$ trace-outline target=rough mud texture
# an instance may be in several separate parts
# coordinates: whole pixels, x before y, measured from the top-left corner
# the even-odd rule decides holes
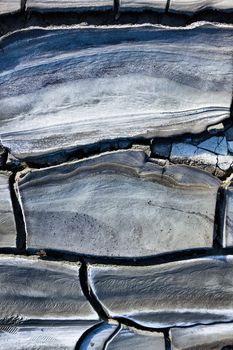
[[[210,350],[225,349],[223,350],[231,349],[233,345],[233,326],[230,322],[229,324],[203,325],[194,327],[184,328],[172,328],[170,332],[173,346],[172,349],[175,350],[189,350],[193,349],[206,350]]]
[[[225,350],[233,348],[233,117],[232,91],[233,71],[232,53],[233,31],[233,8],[231,0],[114,0],[88,1],[84,0],[60,1],[46,0],[0,1],[0,328],[0,349],[33,350],[61,349],[72,350]]]
[[[180,133],[196,133],[204,131],[208,126],[229,119],[232,93],[232,80],[231,76],[232,64],[231,50],[232,28],[227,26],[197,24],[195,28],[189,28],[176,30],[154,26],[118,27],[48,29],[31,29],[14,33],[2,38],[1,43],[3,50],[0,60],[0,102],[2,106],[0,132],[1,143],[14,156],[22,160],[45,159],[48,154],[67,152],[75,148],[84,148],[105,140],[144,138],[175,136]],[[68,40],[70,45],[64,45]],[[222,155],[220,144],[219,149]]]
[[[82,161],[74,162],[59,166],[30,171],[15,183],[25,219],[27,235],[27,247],[35,249],[61,249],[76,253],[103,256],[129,257],[148,256],[160,253],[177,250],[204,247],[212,247],[214,235],[214,220],[217,194],[220,183],[210,175],[193,168],[169,165],[163,167],[147,160],[145,152],[128,150],[108,153]],[[161,221],[161,217],[167,217],[166,222]]]
[[[154,266],[139,266],[141,267],[88,265],[88,280],[91,288],[95,296],[111,318],[118,319],[125,318],[130,321],[145,327],[154,328],[164,328],[176,326],[188,326],[202,323],[207,324],[218,322],[233,321],[233,286],[232,282],[233,269],[232,256],[216,256],[201,259],[181,260]]]

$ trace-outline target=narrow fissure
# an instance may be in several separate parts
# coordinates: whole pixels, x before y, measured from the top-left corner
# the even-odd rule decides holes
[[[220,187],[217,194],[214,223],[214,231],[213,248],[222,248],[223,246],[223,236],[225,220],[226,200],[226,192],[224,188]]]
[[[26,247],[26,232],[24,220],[22,210],[16,194],[14,186],[16,173],[12,173],[12,174],[9,179],[10,191],[13,209],[14,216],[15,220],[17,234],[16,239],[16,250],[20,253],[25,253]]]
[[[24,12],[22,13],[26,12],[26,8],[27,0],[21,0],[21,12]]]
[[[166,11],[168,14],[169,11],[171,0],[167,0],[166,7]]]
[[[28,256],[33,256],[37,255],[44,259],[53,261],[57,260],[61,260],[71,262],[83,262],[84,258],[86,263],[95,264],[107,265],[130,266],[143,266],[160,265],[165,264],[171,262],[181,261],[192,259],[201,259],[201,258],[221,256],[224,257],[228,255],[233,255],[233,247],[221,248],[222,247],[216,248],[203,248],[191,249],[180,251],[174,251],[166,253],[157,254],[152,256],[147,257],[121,258],[116,257],[92,256],[88,256],[83,254],[79,254],[72,252],[66,252],[57,250],[47,249],[35,250],[37,249],[27,249],[26,251],[18,252],[18,254],[25,254]],[[0,254],[4,254],[6,250],[5,248],[0,248]]]
[[[162,328],[164,327],[159,328],[148,326],[144,326],[135,322],[132,320],[126,317],[115,317],[112,319],[118,322],[118,323],[126,326],[129,327],[133,328],[137,330],[149,331],[150,332],[159,333],[168,334],[169,330],[169,328]]]
[[[171,345],[171,341],[169,333],[169,330],[167,330],[164,332],[165,346],[165,350],[172,350]]]
[[[122,325],[119,324],[112,334],[109,337],[105,342],[103,348],[103,350],[107,350],[108,348],[108,346],[114,338],[118,335],[122,328]]]
[[[81,262],[80,272],[79,274],[80,280],[80,284],[83,292],[85,296],[93,308],[102,320],[106,322],[110,319],[109,318],[102,306],[95,297],[95,296],[89,284],[88,277],[88,268],[86,263],[83,259]]]
[[[99,322],[101,323],[98,323],[84,332],[77,342],[74,350],[81,350],[82,348],[82,346],[84,342],[89,335],[90,334],[96,330],[97,331],[99,327],[103,324],[103,322]]]
[[[119,18],[120,12],[120,10],[121,0],[113,0],[113,11],[115,15],[115,19]]]

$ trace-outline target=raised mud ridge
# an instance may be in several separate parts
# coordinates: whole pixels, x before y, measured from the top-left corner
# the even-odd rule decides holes
[[[233,33],[231,1],[154,0],[140,1],[59,1],[15,0],[11,2],[0,1],[0,295],[0,349],[137,350],[233,350],[233,124],[232,89],[233,73],[232,50]]]

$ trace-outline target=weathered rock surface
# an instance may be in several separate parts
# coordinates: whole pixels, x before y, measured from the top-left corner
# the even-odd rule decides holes
[[[179,261],[153,266],[142,266],[133,267],[125,266],[89,265],[88,270],[89,284],[94,294],[105,310],[110,316],[117,319],[119,317],[133,321],[142,326],[161,328],[166,327],[195,325],[200,323],[205,324],[220,322],[233,321],[233,257],[216,256],[212,257]]]
[[[212,171],[214,171],[216,167],[217,163],[217,155],[209,151],[201,149],[194,145],[183,142],[178,142],[180,143],[173,143],[172,148],[170,156],[171,161],[175,163],[181,163],[198,165],[199,164],[203,166],[203,168],[207,168],[206,167],[210,168],[211,166]]]
[[[14,156],[23,159],[39,158],[43,156],[53,155],[58,151],[64,155],[68,149],[87,146],[100,141],[125,138],[166,136],[188,132],[196,133],[205,130],[208,126],[222,121],[230,116],[230,108],[232,96],[232,27],[225,25],[196,25],[183,29],[161,28],[154,26],[128,26],[88,28],[77,27],[46,29],[33,29],[23,30],[4,37],[0,41],[2,49],[0,53],[0,137],[2,145],[9,149]]]
[[[0,0],[0,15],[9,13],[13,13],[19,11],[21,8],[21,0]]]
[[[37,350],[75,350],[75,347],[82,335],[95,324],[93,321],[79,321],[76,325],[71,324],[67,325],[65,323],[56,325],[56,327],[54,324],[48,325],[22,326],[0,325],[0,346],[1,350],[7,350],[11,349],[18,350]],[[98,349],[92,346],[92,350],[98,350]]]
[[[219,324],[207,326],[199,326],[184,328],[177,328],[171,329],[172,350],[221,350],[225,348],[231,350],[226,346],[233,346],[233,324]]]
[[[226,138],[224,137],[220,137],[214,136],[202,142],[198,145],[199,148],[204,149],[211,152],[221,155],[225,156],[228,154],[228,150]]]
[[[212,173],[216,174],[216,170],[218,169],[223,172],[218,175],[223,175],[225,171],[229,170],[232,166],[233,162],[233,157],[228,151],[226,139],[222,137],[213,137],[204,141],[197,145],[197,146],[191,143],[185,142],[173,142],[169,159],[174,163],[185,164],[197,166]]]
[[[120,350],[124,349],[131,350],[145,350],[143,349],[152,350],[165,350],[165,346],[164,335],[161,333],[152,332],[146,331],[142,331],[131,328],[126,327],[122,327],[122,329],[116,335],[109,343],[107,349],[110,350]]]
[[[233,163],[233,157],[232,155],[222,156],[220,154],[217,158],[217,165],[221,170],[226,171],[230,169],[232,169]]]
[[[212,176],[196,169],[184,166],[172,166],[162,167],[147,160],[144,152],[134,150],[107,153],[81,161],[69,163],[59,166],[31,171],[19,180],[17,184],[17,189],[25,219],[27,235],[27,247],[35,249],[57,249],[71,251],[82,254],[105,256],[128,257],[147,256],[159,253],[176,250],[203,247],[211,247],[213,242],[214,220],[217,191],[220,183]]]
[[[188,14],[192,14],[199,11],[211,9],[213,10],[226,11],[233,11],[232,2],[231,0],[170,0],[170,4],[169,9],[170,12],[180,12]]]
[[[0,247],[16,247],[16,227],[11,198],[10,191],[9,183],[9,179],[10,173],[6,172],[0,171]]]
[[[2,256],[0,258],[0,324],[13,324],[17,321],[36,320],[97,320],[98,316],[92,308],[83,294],[80,284],[79,277],[79,272],[80,266],[78,263],[74,264],[66,262],[58,262],[41,260],[37,258],[15,257],[10,255]]]
[[[120,11],[137,11],[152,10],[160,12],[165,12],[167,1],[165,0],[121,0],[120,3]]]
[[[218,123],[220,124],[216,124],[208,127],[207,129],[208,133],[212,135],[216,134],[220,132],[224,132],[224,124],[222,123]]]
[[[52,0],[27,0],[27,9],[29,10],[43,12],[49,12],[51,11],[56,12],[60,11],[64,12],[69,11],[73,11],[77,12],[84,11],[92,11],[99,10],[101,11],[106,10],[113,9],[113,0],[97,0],[99,1],[93,0],[60,0],[56,1]]]
[[[171,151],[171,141],[163,141],[161,142],[154,142],[151,147],[152,156],[156,156],[164,158],[169,158]]]

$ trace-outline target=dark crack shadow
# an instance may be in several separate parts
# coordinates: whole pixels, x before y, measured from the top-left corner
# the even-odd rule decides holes
[[[172,350],[171,339],[170,340],[169,330],[168,330],[164,331],[165,346],[165,350]]]
[[[88,268],[86,263],[84,262],[86,261],[82,261],[79,274],[81,287],[84,294],[87,299],[100,318],[101,319],[107,322],[109,318],[109,317],[104,309],[101,304],[102,303],[99,303],[94,294],[89,284],[88,275]]]
[[[16,239],[16,250],[20,253],[24,253],[26,248],[26,230],[21,207],[16,194],[14,186],[15,182],[15,175],[14,173],[10,176],[9,181],[11,198],[12,202],[13,210],[15,221],[17,234]]]
[[[13,31],[34,26],[46,27],[51,26],[83,24],[88,25],[110,25],[133,24],[151,23],[152,24],[161,24],[173,27],[174,26],[185,26],[198,21],[206,21],[230,24],[233,24],[233,10],[228,12],[223,12],[215,10],[206,10],[198,12],[193,15],[189,15],[178,13],[173,13],[169,11],[170,4],[170,0],[167,1],[166,11],[164,13],[148,10],[136,12],[137,11],[120,11],[120,0],[114,0],[113,10],[100,11],[72,12],[53,12],[43,13],[32,11],[27,11],[26,6],[26,1],[22,0],[21,4],[22,8],[21,12],[10,14],[4,14],[0,16],[0,35],[3,35]]]
[[[111,342],[117,335],[121,330],[122,326],[121,327],[120,323],[110,336],[106,340],[103,347],[103,350],[107,350],[108,348],[108,346]]]
[[[222,187],[220,187],[217,194],[216,207],[215,211],[214,224],[213,248],[218,248],[223,247],[223,238],[225,222],[226,202],[226,190]]]
[[[93,333],[99,329],[99,328],[103,326],[104,322],[100,322],[95,325],[91,327],[82,334],[82,335],[77,342],[75,348],[75,350],[81,350],[82,346],[86,339],[87,338]]]
[[[195,259],[204,258],[221,259],[225,260],[227,255],[233,255],[233,247],[221,248],[222,247],[216,248],[202,248],[182,250],[163,253],[158,254],[150,256],[142,257],[131,257],[133,258],[119,257],[95,256],[91,255],[79,254],[72,252],[68,252],[49,249],[39,250],[33,249],[29,249],[24,253],[28,256],[39,255],[43,260],[60,261],[79,262],[83,263],[82,272],[82,281],[86,281],[86,277],[87,269],[86,264],[116,265],[123,266],[141,266],[160,265],[172,262],[183,260]],[[87,295],[89,295],[88,283],[83,285]],[[5,252],[5,248],[0,248],[0,254]]]

